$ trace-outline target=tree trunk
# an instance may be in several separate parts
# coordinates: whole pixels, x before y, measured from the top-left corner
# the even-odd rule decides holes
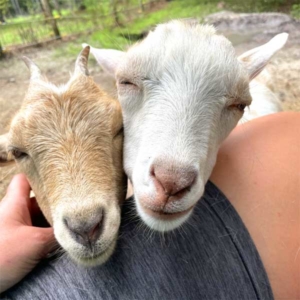
[[[144,8],[143,1],[141,0],[139,0],[139,3],[141,11],[144,12]]]
[[[75,0],[68,0],[68,6],[71,11],[71,12],[73,15],[76,9],[76,5]]]
[[[53,16],[51,8],[49,4],[49,0],[41,0],[42,6],[46,20],[47,18],[51,19],[49,21],[52,27],[54,34],[57,39],[59,39],[61,38],[59,30],[57,26],[56,20],[52,18],[54,17]]]
[[[0,59],[4,56],[3,49],[1,43],[0,44]]]
[[[37,8],[38,6],[38,11],[41,12],[43,11],[42,4],[41,6],[41,1],[39,0],[34,0],[36,4]]]
[[[15,11],[16,16],[17,15],[22,15],[22,11],[20,7],[19,2],[18,0],[13,0],[11,1]]]
[[[117,1],[115,0],[111,0],[110,3],[110,4],[112,8],[112,12],[114,20],[116,25],[121,27],[122,25],[120,24],[117,8]]]
[[[5,24],[5,19],[4,15],[2,11],[0,11],[0,24],[3,23],[1,24]],[[0,46],[1,48],[1,44]]]

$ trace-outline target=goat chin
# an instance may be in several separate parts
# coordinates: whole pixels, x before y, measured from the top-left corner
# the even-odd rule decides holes
[[[113,253],[115,249],[117,242],[117,240],[114,240],[108,247],[106,250],[97,255],[89,257],[80,257],[69,252],[68,253],[72,260],[76,262],[79,265],[86,267],[92,267],[106,263]]]
[[[137,200],[136,202],[137,212],[146,225],[152,229],[157,231],[164,232],[170,231],[175,229],[179,227],[186,222],[191,215],[193,210],[192,209],[182,216],[172,220],[162,220],[149,215],[149,214],[145,213]]]

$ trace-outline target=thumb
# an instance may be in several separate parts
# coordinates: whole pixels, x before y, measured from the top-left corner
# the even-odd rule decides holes
[[[32,230],[34,231],[33,233],[36,239],[36,244],[37,246],[36,251],[38,252],[37,255],[41,258],[45,257],[47,254],[53,251],[59,247],[58,243],[55,238],[54,233],[54,231],[52,227],[48,228],[43,228],[33,227]]]
[[[46,255],[51,252],[55,250],[59,247],[59,245],[55,237],[53,228],[52,227],[50,228],[42,228],[41,231],[42,229],[45,233],[47,237],[47,241],[44,247],[44,251],[46,254]]]

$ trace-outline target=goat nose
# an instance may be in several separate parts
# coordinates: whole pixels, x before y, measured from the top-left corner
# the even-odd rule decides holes
[[[90,247],[95,244],[95,243],[99,237],[102,231],[104,223],[103,220],[103,214],[102,212],[96,215],[95,215],[88,220],[83,222],[69,217],[64,218],[63,221],[67,228],[68,228],[71,235],[77,242],[85,246]]]
[[[196,180],[197,176],[197,171],[192,167],[181,166],[179,165],[175,167],[174,164],[159,163],[161,164],[154,164],[152,168],[151,175],[153,176],[153,180],[156,181],[155,184],[159,183],[164,191],[165,195],[169,196],[173,196],[178,195],[189,190]]]

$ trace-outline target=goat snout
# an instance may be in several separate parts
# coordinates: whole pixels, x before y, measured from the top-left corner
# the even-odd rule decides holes
[[[175,168],[173,167],[167,168],[162,165],[154,165],[151,171],[151,176],[152,174],[153,179],[157,184],[161,185],[164,191],[165,195],[170,196],[174,196],[187,190],[192,186],[196,179],[197,175],[197,171],[192,168],[184,167],[179,167]]]
[[[196,169],[192,167],[188,166],[182,166],[179,164],[169,164],[165,163],[154,163],[150,170],[150,175],[155,187],[156,195],[147,206],[151,208],[156,211],[169,211],[168,206],[172,206],[172,202],[177,201],[184,197],[185,194],[189,192],[191,188],[196,181],[198,173]]]
[[[69,217],[64,217],[63,221],[65,225],[68,229],[73,239],[79,243],[91,249],[96,242],[100,236],[103,229],[104,223],[104,217],[102,211],[96,215],[91,216],[88,220],[84,221]]]

